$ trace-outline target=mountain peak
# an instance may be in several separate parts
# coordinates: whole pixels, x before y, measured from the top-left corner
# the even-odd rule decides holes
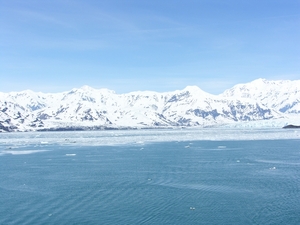
[[[290,81],[292,80],[269,80],[260,78],[249,83],[236,85],[232,88],[223,92],[222,97],[226,97],[245,98],[252,99],[280,112],[296,113],[300,113],[300,106],[299,102],[300,96],[300,80]]]
[[[87,90],[95,90],[95,89],[87,85],[84,85],[78,89]]]
[[[190,85],[188,86],[187,86],[183,89],[186,90],[193,91],[197,91],[201,90],[198,86],[194,85]]]
[[[192,95],[210,95],[210,94],[204,91],[200,88],[199,87],[194,85],[195,86],[188,86],[186,87],[181,91],[188,92]]]
[[[95,92],[103,94],[115,94],[115,91],[111,90],[106,88],[96,89],[90,86],[86,85],[83,86],[79,88],[76,88],[72,89],[72,92],[78,92],[76,91],[87,93],[95,93]]]

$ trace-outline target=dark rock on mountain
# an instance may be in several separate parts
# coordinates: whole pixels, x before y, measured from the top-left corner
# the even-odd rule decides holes
[[[294,125],[287,125],[283,127],[284,129],[295,128],[300,128],[300,126]]]

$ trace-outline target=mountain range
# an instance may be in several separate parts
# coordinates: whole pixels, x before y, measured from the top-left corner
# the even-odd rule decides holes
[[[103,89],[95,89],[87,86],[60,93],[47,93],[35,92],[28,90],[20,92],[0,93],[0,132],[21,131],[73,130],[116,129],[195,127],[207,127],[253,121],[272,121],[300,117],[300,80],[278,80],[274,81],[263,79],[258,79],[249,83],[236,85],[219,95],[213,95],[205,92],[196,86],[189,86],[182,90],[161,93],[149,91],[139,91],[122,94],[116,94],[113,90]]]

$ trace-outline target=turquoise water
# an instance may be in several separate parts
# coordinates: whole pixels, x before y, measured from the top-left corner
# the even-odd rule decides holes
[[[292,139],[242,140],[208,140],[183,140],[175,141],[163,131],[160,136],[165,134],[165,141],[145,141],[139,132],[104,132],[46,133],[1,134],[0,147],[0,224],[296,224],[300,224],[300,140],[296,138]],[[117,145],[107,142],[104,146],[94,140],[98,136],[102,142],[103,137],[121,139]],[[144,131],[142,135],[149,137],[148,133],[152,134],[156,131]],[[92,145],[87,144],[90,139],[94,141]],[[182,136],[187,136],[183,131]]]

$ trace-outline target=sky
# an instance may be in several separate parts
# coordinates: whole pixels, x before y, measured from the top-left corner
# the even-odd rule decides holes
[[[0,0],[0,92],[20,91],[29,89],[44,92],[61,92],[86,85],[96,88],[108,88],[119,94],[134,91],[154,91],[163,92],[180,90],[189,85],[195,85],[212,94],[219,94],[236,84],[249,82],[259,78],[274,80],[283,79],[296,80],[300,78],[300,0],[171,0],[42,0]]]

